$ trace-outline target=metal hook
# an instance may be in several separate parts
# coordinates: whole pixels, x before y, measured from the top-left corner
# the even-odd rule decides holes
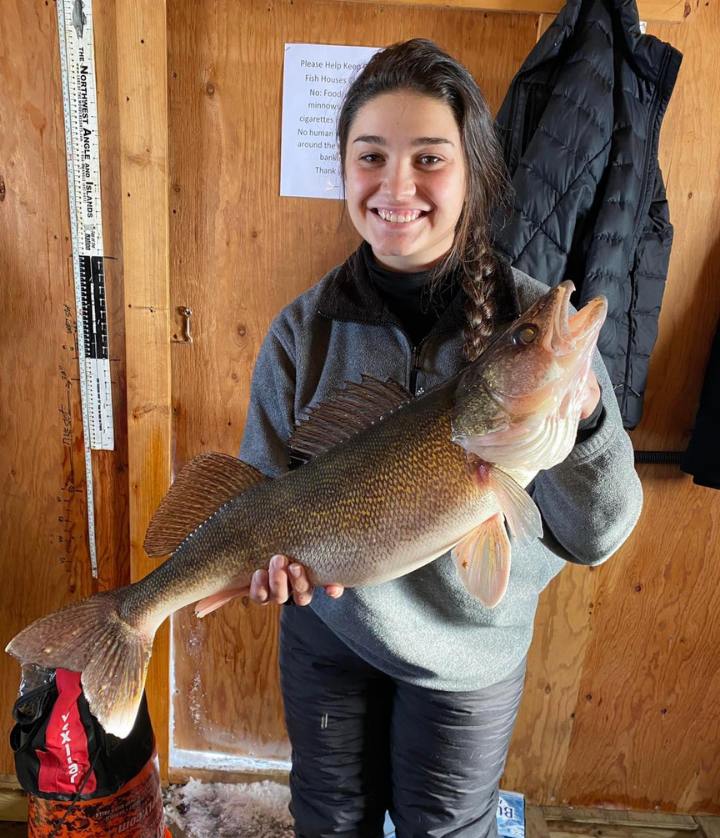
[[[185,306],[177,307],[177,311],[181,318],[182,324],[180,338],[177,334],[173,335],[173,342],[184,343],[192,343],[193,339],[190,332],[190,318],[193,313],[191,309]]]

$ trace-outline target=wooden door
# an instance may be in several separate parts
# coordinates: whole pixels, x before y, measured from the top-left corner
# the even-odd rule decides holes
[[[244,2],[179,0],[168,5],[170,113],[171,308],[190,307],[194,343],[172,345],[172,365],[176,471],[199,451],[211,449],[238,454],[255,356],[271,320],[283,306],[343,260],[359,241],[349,220],[341,220],[341,202],[278,197],[283,53],[286,41],[378,46],[420,35],[434,39],[470,68],[496,110],[512,77],[535,42],[537,18],[444,9],[382,7],[342,2],[250,0]],[[243,607],[237,600],[200,622],[187,610],[174,623],[174,748],[199,752],[215,751],[264,759],[287,758],[289,750],[283,725],[276,663],[278,608]]]

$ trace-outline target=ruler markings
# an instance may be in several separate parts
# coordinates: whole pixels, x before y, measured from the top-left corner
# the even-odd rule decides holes
[[[57,5],[68,177],[77,332],[77,349],[80,378],[87,492],[88,536],[93,578],[98,576],[95,531],[91,449],[113,450],[114,442],[103,249],[96,83],[91,0],[58,0]]]

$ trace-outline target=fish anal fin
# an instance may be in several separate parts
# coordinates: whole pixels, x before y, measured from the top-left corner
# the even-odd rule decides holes
[[[195,605],[195,613],[198,618],[202,618],[218,609],[238,596],[245,595],[249,592],[249,586],[225,589],[201,600]]]
[[[468,591],[488,608],[492,608],[498,604],[504,595],[508,585],[511,559],[511,545],[504,525],[503,516],[497,513],[477,527],[454,547],[451,554],[459,576]]]
[[[172,552],[201,524],[226,503],[238,495],[269,478],[256,469],[232,456],[216,452],[205,452],[196,456],[180,472],[156,511],[148,527],[144,544],[147,556],[161,556]]]
[[[408,391],[394,380],[389,379],[384,382],[363,374],[360,383],[346,382],[344,386],[333,390],[328,401],[310,409],[307,416],[298,422],[288,442],[293,461],[307,462],[319,454],[350,438],[394,411],[413,397]]]

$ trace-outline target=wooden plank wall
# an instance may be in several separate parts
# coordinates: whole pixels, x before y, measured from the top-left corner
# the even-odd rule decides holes
[[[97,70],[103,92],[99,102],[104,230],[106,273],[116,451],[93,453],[99,580],[92,580],[88,550],[82,424],[75,345],[75,307],[70,258],[71,252],[56,8],[54,2],[4,3],[0,31],[0,173],[6,193],[0,203],[0,292],[2,320],[0,331],[0,474],[3,480],[0,513],[4,531],[0,596],[0,647],[29,622],[47,612],[93,592],[129,582],[129,545],[125,401],[124,327],[118,156],[118,124],[114,1],[96,4]],[[8,655],[0,654],[0,776],[15,772],[8,742],[10,711],[19,685],[20,667]]]
[[[149,573],[159,562],[148,557],[142,546],[147,526],[172,481],[171,440],[170,330],[168,304],[169,293],[168,274],[169,239],[168,182],[167,33],[165,7],[154,0],[138,0],[131,4],[119,3],[116,16],[118,91],[120,118],[120,157],[128,384],[127,388],[130,545],[131,580],[135,582]],[[155,731],[162,776],[167,774],[169,719],[168,684],[169,650],[169,625],[166,621],[155,635],[146,685],[148,704]]]
[[[641,466],[645,500],[643,516],[631,539],[614,559],[593,573],[567,568],[546,591],[539,611],[525,697],[507,768],[506,783],[524,790],[536,802],[686,812],[720,813],[719,697],[720,593],[717,584],[717,558],[720,553],[720,493],[698,487],[673,466]],[[685,57],[665,121],[660,144],[660,161],[666,180],[675,239],[657,346],[653,356],[644,418],[632,438],[637,450],[684,450],[693,426],[703,372],[720,312],[720,89],[715,65],[720,33],[720,3],[694,0],[682,26],[650,25],[647,31],[677,46]]]
[[[496,109],[513,74],[534,43],[538,20],[531,16],[299,0],[244,0],[243,5],[213,0],[168,3],[170,312],[185,304],[193,309],[194,345],[172,344],[175,469],[203,448],[238,452],[252,367],[262,337],[277,310],[345,257],[357,238],[335,202],[278,198],[282,43],[305,41],[379,45],[418,35],[434,38],[470,67]],[[647,506],[637,533],[614,560],[595,572],[570,567],[543,593],[521,714],[503,783],[537,802],[720,813],[717,743],[720,684],[715,665],[720,636],[713,558],[720,548],[720,497],[668,467],[642,467]],[[0,272],[3,307],[0,437],[4,519],[8,533],[1,605],[3,644],[29,620],[82,595],[129,581],[129,560],[122,260],[107,265],[117,453],[94,454],[101,580],[90,580],[84,509],[79,406],[65,306],[74,307],[68,279],[69,234],[55,6],[36,0],[7,9],[0,34],[3,85],[0,100],[0,171],[6,194],[0,205]],[[678,45],[686,57],[663,131],[660,150],[677,235],[644,421],[633,437],[637,448],[683,449],[689,437],[711,336],[720,313],[720,138],[720,92],[713,62],[720,35],[719,0],[690,0],[682,26],[650,25],[649,31]],[[276,612],[232,604],[199,625],[184,613],[174,626],[176,747],[260,757],[286,756],[275,664]],[[121,256],[120,137],[114,3],[96,4],[106,252]],[[6,743],[17,665],[1,656],[2,742]],[[0,775],[13,771],[10,750],[2,744]]]

